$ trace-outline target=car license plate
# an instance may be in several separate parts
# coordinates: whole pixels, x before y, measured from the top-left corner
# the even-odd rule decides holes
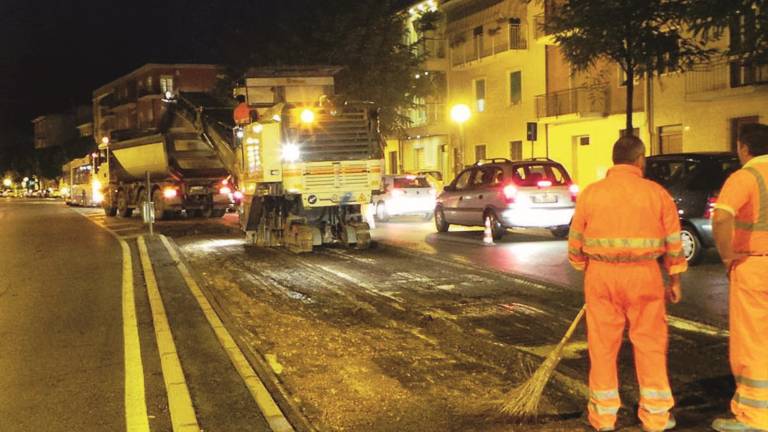
[[[196,194],[205,193],[205,187],[203,186],[191,186],[189,192],[192,194]]]
[[[557,203],[558,199],[557,195],[551,194],[538,194],[536,195],[532,195],[532,202],[537,204],[552,203]]]

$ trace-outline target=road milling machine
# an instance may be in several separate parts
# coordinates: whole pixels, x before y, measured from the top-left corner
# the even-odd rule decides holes
[[[225,121],[222,112],[203,95],[183,93],[176,97],[174,111],[197,129],[201,137],[217,154],[229,172],[240,199],[240,222],[249,243],[261,246],[283,246],[295,252],[310,252],[314,246],[333,243],[363,249],[370,246],[370,228],[363,215],[363,210],[371,201],[372,193],[380,189],[384,160],[384,141],[379,129],[378,110],[373,103],[346,101],[334,95],[334,76],[338,68],[327,67],[255,68],[246,75],[243,87],[235,89],[235,93],[244,95],[253,111],[254,122],[234,126],[230,110]]]

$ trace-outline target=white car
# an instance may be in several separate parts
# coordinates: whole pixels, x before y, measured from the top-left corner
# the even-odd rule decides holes
[[[436,191],[424,175],[387,175],[382,177],[382,190],[372,198],[375,206],[375,218],[379,221],[386,221],[394,216],[421,215],[425,220],[429,220],[433,216],[436,200]]]

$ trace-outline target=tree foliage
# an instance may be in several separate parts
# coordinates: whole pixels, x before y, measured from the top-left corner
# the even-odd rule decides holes
[[[271,27],[269,40],[265,41],[259,36],[265,33],[264,28],[252,29],[245,25],[233,25],[224,39],[227,46],[237,46],[241,48],[224,54],[230,67],[230,79],[252,66],[304,65],[322,64],[343,66],[344,70],[337,75],[337,91],[349,99],[371,101],[380,106],[382,126],[389,133],[408,126],[407,119],[399,113],[413,105],[413,97],[428,94],[431,90],[429,80],[415,79],[423,60],[415,44],[406,44],[404,18],[397,14],[395,5],[389,0],[336,0],[330,8],[326,2],[299,0],[284,0],[277,5],[275,13],[265,25]],[[244,24],[257,19],[258,7],[238,17]]]
[[[736,37],[737,43],[731,43],[728,49],[724,52],[727,56],[739,58],[746,63],[768,64],[768,0],[692,0],[687,16],[686,22],[695,35],[705,42],[722,38],[728,30],[741,27],[744,31],[739,31],[737,35],[731,35],[732,40]]]
[[[687,0],[566,0],[549,9],[545,29],[554,35],[556,41],[562,48],[566,57],[576,70],[584,71],[594,67],[600,61],[607,60],[617,63],[627,76],[627,118],[626,129],[630,134],[633,128],[632,122],[634,79],[643,75],[652,76],[672,71],[682,71],[694,63],[707,59],[713,50],[705,49],[698,40],[684,36],[681,28],[687,7]]]

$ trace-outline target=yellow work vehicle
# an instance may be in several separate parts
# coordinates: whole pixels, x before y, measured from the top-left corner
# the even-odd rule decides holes
[[[254,69],[245,77],[245,86],[235,91],[246,96],[249,105],[258,115],[258,121],[236,126],[228,137],[220,111],[208,110],[193,101],[195,96],[180,94],[176,110],[197,125],[199,131],[216,151],[229,170],[242,198],[240,210],[241,225],[249,242],[263,246],[285,246],[294,251],[304,252],[323,244],[335,243],[366,249],[370,243],[369,227],[363,215],[364,207],[370,204],[373,191],[380,190],[383,165],[383,140],[379,128],[377,108],[372,103],[343,101],[332,97],[335,68],[298,68]],[[194,107],[194,120],[191,109],[180,109],[184,106]]]

